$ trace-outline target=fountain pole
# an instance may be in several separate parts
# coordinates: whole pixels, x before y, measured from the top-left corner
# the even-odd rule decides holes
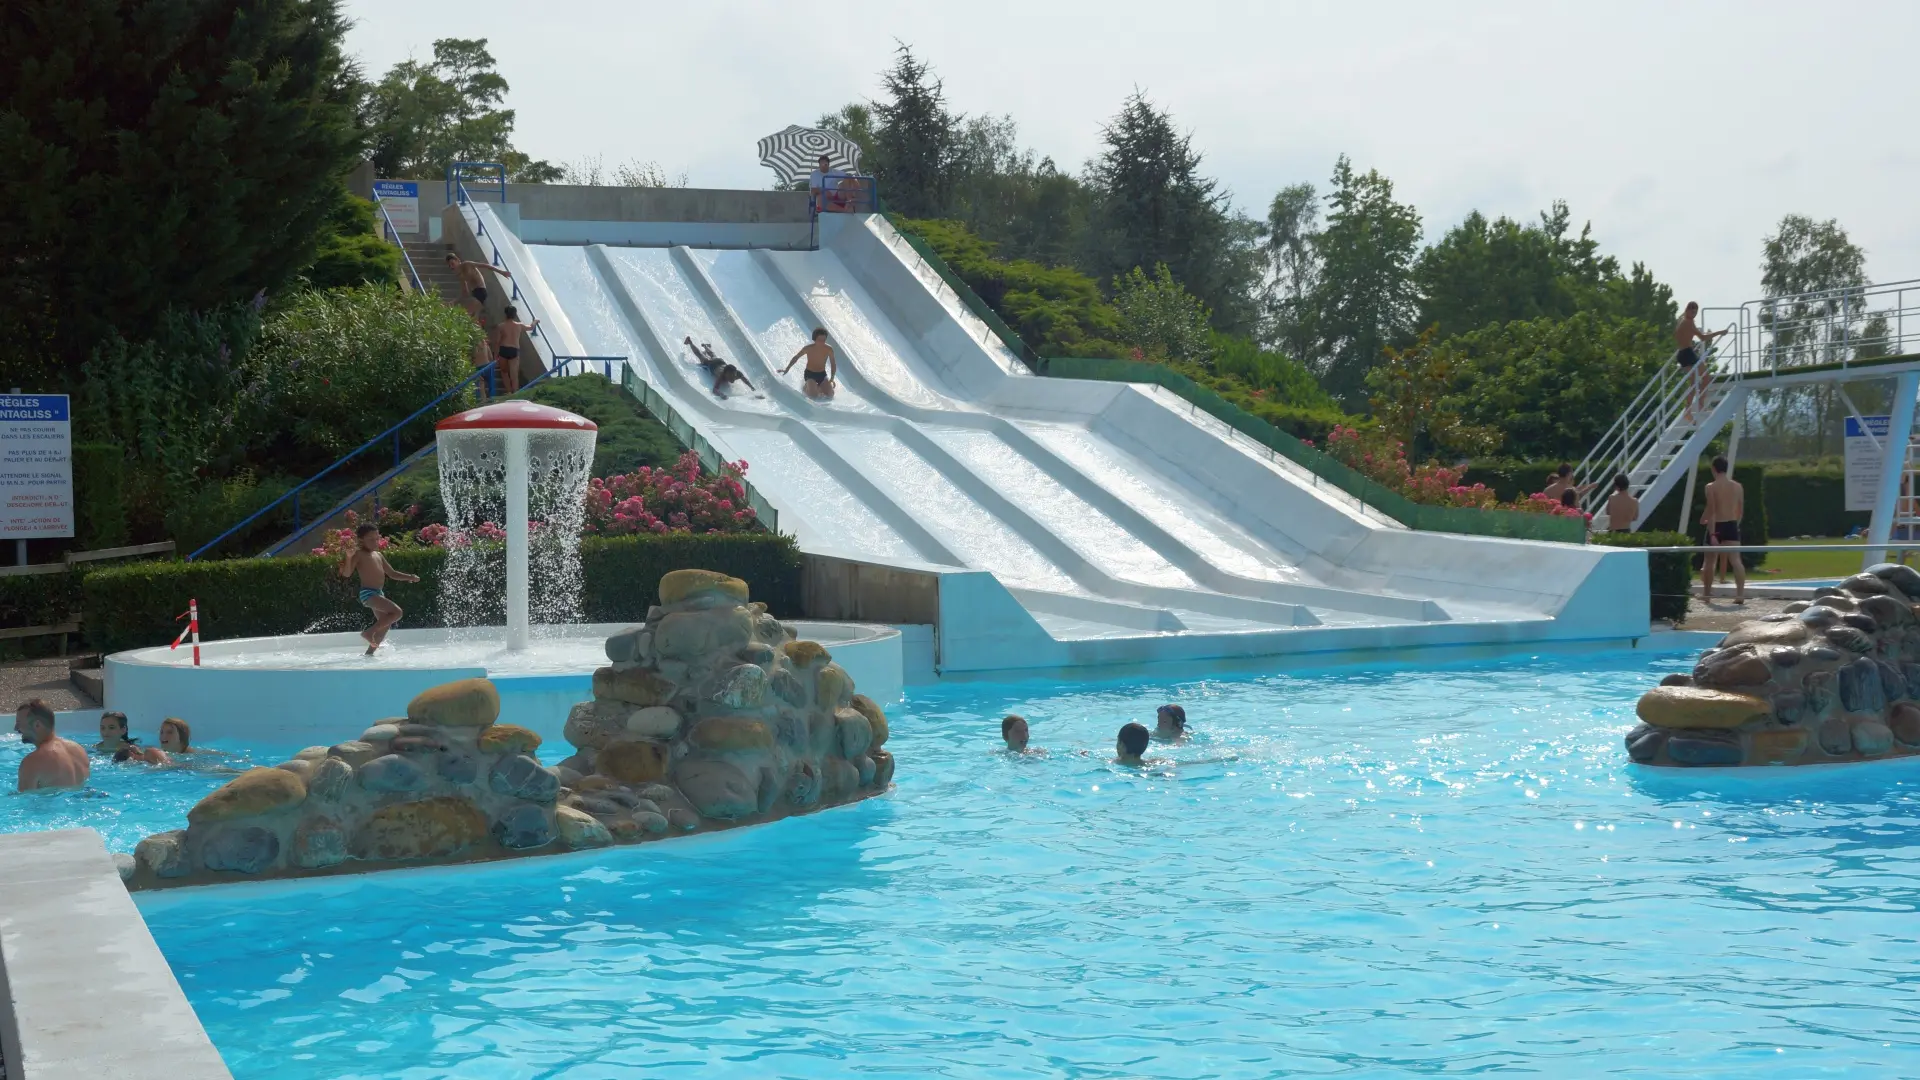
[[[509,651],[523,651],[529,646],[529,499],[530,477],[529,450],[530,432],[525,429],[510,429],[505,432],[506,559],[506,645]]]

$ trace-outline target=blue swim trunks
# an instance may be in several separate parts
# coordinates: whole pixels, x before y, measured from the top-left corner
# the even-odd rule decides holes
[[[359,591],[359,602],[364,606],[371,606],[371,601],[375,598],[384,598],[384,593],[383,589],[375,588],[361,588]]]

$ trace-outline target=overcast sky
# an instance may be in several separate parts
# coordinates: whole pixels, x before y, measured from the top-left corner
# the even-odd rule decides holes
[[[352,48],[372,76],[410,55],[428,59],[435,36],[485,37],[510,85],[520,149],[551,161],[649,159],[700,187],[766,187],[772,175],[755,161],[758,137],[874,94],[897,38],[933,66],[957,112],[1012,114],[1025,143],[1073,172],[1098,149],[1099,129],[1136,86],[1175,116],[1238,206],[1258,216],[1280,186],[1306,180],[1323,188],[1338,153],[1387,175],[1436,237],[1472,209],[1529,218],[1560,197],[1622,263],[1641,260],[1685,298],[1720,306],[1757,296],[1761,239],[1786,212],[1837,218],[1866,252],[1876,282],[1920,276],[1920,149],[1908,133],[1916,117],[1912,48],[1920,36],[1920,3],[1799,3],[1209,3],[1204,0],[924,4],[829,0],[800,3],[467,0],[452,6],[349,0]]]

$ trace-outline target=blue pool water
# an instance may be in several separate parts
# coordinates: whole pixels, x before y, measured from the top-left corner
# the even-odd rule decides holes
[[[141,907],[236,1077],[1224,1077],[1421,1075],[1887,1077],[1920,1074],[1920,767],[1647,778],[1624,767],[1620,741],[1638,692],[1683,659],[1613,654],[1444,668],[1134,683],[974,685],[918,691],[892,713],[899,786],[892,796],[767,827],[669,843],[495,866],[148,895]],[[1107,765],[1115,729],[1168,698],[1184,701],[1199,735],[1164,756],[1236,762],[1133,772]],[[990,752],[1003,711],[1025,712],[1046,755],[1016,759]]]

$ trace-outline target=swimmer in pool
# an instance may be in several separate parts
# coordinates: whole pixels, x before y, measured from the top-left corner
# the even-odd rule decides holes
[[[132,762],[141,764],[164,765],[171,764],[171,760],[164,751],[156,747],[142,747],[128,732],[128,717],[122,712],[110,711],[102,714],[99,724],[100,742],[95,744],[95,749],[111,754],[114,761],[118,763]]]
[[[1121,765],[1139,767],[1147,764],[1143,756],[1150,744],[1150,735],[1146,727],[1138,723],[1128,723],[1120,729],[1117,737],[1115,762]]]
[[[1180,742],[1185,740],[1187,735],[1187,718],[1183,707],[1173,703],[1161,705],[1157,711],[1155,735],[1161,741]]]
[[[1003,739],[1009,752],[1016,753],[1028,753],[1029,725],[1025,718],[1014,713],[1003,717],[1001,728]]]
[[[59,737],[55,732],[56,719],[53,709],[43,699],[33,698],[21,705],[16,713],[15,729],[23,742],[36,747],[21,760],[18,769],[17,790],[22,792],[84,787],[90,775],[90,763],[85,749],[78,743]]]

